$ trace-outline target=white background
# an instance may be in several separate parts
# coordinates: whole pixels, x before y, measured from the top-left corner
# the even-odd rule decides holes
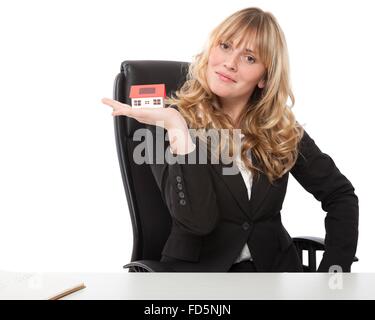
[[[0,270],[25,271],[118,271],[130,260],[132,247],[132,229],[117,157],[111,108],[100,103],[102,97],[112,97],[113,83],[123,60],[169,60],[190,61],[202,48],[210,31],[231,13],[249,6],[257,6],[275,15],[286,35],[290,55],[292,86],[297,101],[293,111],[322,151],[330,155],[340,170],[354,184],[360,207],[360,232],[357,254],[361,261],[352,265],[352,272],[375,271],[372,245],[374,241],[373,183],[375,176],[373,168],[373,128],[375,52],[373,37],[375,26],[373,1],[222,1],[113,1],[19,1],[1,1],[0,8],[0,99],[1,106],[0,129]],[[324,212],[316,199],[302,188],[290,174],[288,190],[282,212],[284,225],[292,236],[307,235],[324,237]]]

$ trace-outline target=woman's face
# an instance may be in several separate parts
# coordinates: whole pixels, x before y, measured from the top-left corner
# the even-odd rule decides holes
[[[239,105],[245,105],[252,94],[256,86],[262,88],[266,85],[262,79],[266,71],[265,66],[261,63],[257,52],[254,52],[254,47],[246,48],[236,48],[238,41],[234,41],[234,43],[220,41],[218,45],[212,48],[209,55],[207,70],[207,78],[208,84],[212,92],[216,94],[224,106]],[[233,80],[228,80],[227,78],[220,76],[220,73],[229,77]],[[249,48],[252,51],[244,51]]]

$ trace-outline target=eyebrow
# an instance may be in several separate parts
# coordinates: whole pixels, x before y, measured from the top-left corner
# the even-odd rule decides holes
[[[244,51],[254,53],[251,49],[246,48]]]
[[[247,48],[242,51],[247,52],[249,52],[255,54],[255,52],[248,48]],[[232,40],[228,40],[228,43],[229,41],[232,45],[233,43],[233,41]]]

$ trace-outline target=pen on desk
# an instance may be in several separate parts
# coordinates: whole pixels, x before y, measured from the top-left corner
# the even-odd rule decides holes
[[[47,299],[50,300],[57,300],[68,295],[85,288],[87,287],[83,284],[85,283],[82,283],[69,289],[65,290],[58,294]]]

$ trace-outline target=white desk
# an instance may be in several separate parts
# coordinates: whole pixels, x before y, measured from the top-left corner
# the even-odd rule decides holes
[[[125,271],[118,273],[48,273],[18,274],[7,272],[0,272],[0,299],[45,299],[75,284],[84,282],[86,288],[68,296],[63,299],[92,299],[165,300],[253,300],[264,299],[268,300],[281,299],[309,300],[322,299],[334,300],[339,299],[375,299],[375,273],[341,273],[337,274],[327,273],[129,273]],[[12,277],[17,280],[11,281]]]

